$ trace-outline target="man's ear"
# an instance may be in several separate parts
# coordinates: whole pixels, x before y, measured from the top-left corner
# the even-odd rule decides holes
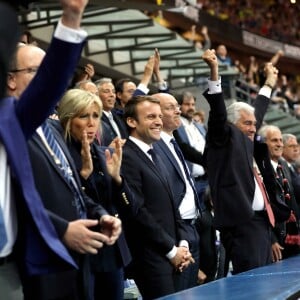
[[[119,98],[120,100],[122,93],[123,92],[117,92],[116,94],[117,98]]]
[[[7,89],[12,90],[10,91],[15,91],[16,87],[16,76],[12,73],[8,73],[7,78]]]
[[[126,120],[127,125],[131,128],[136,128],[137,121],[133,118],[132,117],[128,117]]]

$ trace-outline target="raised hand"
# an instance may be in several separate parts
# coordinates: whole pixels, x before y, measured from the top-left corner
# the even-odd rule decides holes
[[[81,144],[81,151],[82,167],[80,173],[81,176],[85,179],[86,179],[89,177],[93,170],[93,164],[90,149],[90,145],[87,136],[87,132],[85,131],[83,131],[82,139]]]
[[[146,86],[148,86],[149,83],[152,77],[153,73],[154,66],[155,60],[155,56],[154,55],[150,56],[144,68],[144,73],[140,82]]]
[[[218,61],[217,57],[215,53],[215,50],[213,49],[211,50],[209,49],[205,51],[202,56],[202,59],[207,63],[211,70],[211,78],[209,78],[213,81],[217,81],[219,79],[218,70]]]
[[[277,82],[278,78],[278,73],[279,73],[277,68],[273,66],[274,65],[270,62],[269,62],[265,64],[264,69],[264,70],[266,77],[265,85],[267,85],[271,87],[272,88],[274,88]]]
[[[122,147],[124,143],[124,140],[119,138],[115,138],[113,141],[113,145],[114,151],[111,155],[111,153],[107,148],[105,152],[106,160],[106,164],[108,173],[115,181],[116,182],[120,184],[122,183],[122,179],[120,175],[120,171],[122,160]]]
[[[78,29],[80,26],[81,21],[84,10],[88,2],[88,0],[60,0],[63,11],[62,18],[61,20],[64,25],[71,28]]]

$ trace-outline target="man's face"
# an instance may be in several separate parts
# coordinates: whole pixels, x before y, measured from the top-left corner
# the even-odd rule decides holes
[[[121,106],[122,104],[123,108],[132,97],[133,94],[136,89],[136,86],[134,82],[125,82],[123,85],[123,92],[118,92],[117,95],[121,102]]]
[[[270,157],[272,160],[277,162],[282,155],[283,151],[283,147],[282,136],[281,131],[276,129],[272,129],[267,132],[265,141],[268,147],[269,151]]]
[[[283,156],[286,160],[287,162],[292,163],[296,161],[299,156],[299,146],[297,142],[297,139],[293,137],[292,137],[288,139],[284,145],[283,150]]]
[[[34,77],[46,53],[41,49],[37,47],[31,45],[22,46],[18,48],[17,57],[17,65],[16,70],[10,70],[7,83],[8,87],[8,95],[13,96],[19,98]]]
[[[181,124],[180,114],[181,114],[179,106],[176,100],[172,95],[168,94],[163,94],[160,98],[159,96],[161,110],[163,117],[162,115],[163,127],[163,131],[172,134],[172,132],[178,128]]]
[[[130,118],[127,119],[127,124],[132,128],[131,135],[136,138],[150,145],[152,143],[159,140],[163,124],[162,123],[162,115],[160,106],[158,103],[154,103],[147,101],[145,101],[138,104],[136,108],[137,112],[137,120]]]
[[[183,116],[189,120],[192,120],[195,110],[195,99],[193,98],[184,98],[183,103],[182,101],[181,108],[180,106],[182,116]]]
[[[247,136],[248,136],[253,142],[256,131],[256,119],[253,113],[248,113],[247,111],[241,110],[240,113],[240,117],[235,125],[237,127]]]
[[[112,83],[104,83],[100,86],[99,87],[99,96],[103,104],[103,110],[107,111],[111,111],[114,107],[116,99],[115,87],[114,86]]]

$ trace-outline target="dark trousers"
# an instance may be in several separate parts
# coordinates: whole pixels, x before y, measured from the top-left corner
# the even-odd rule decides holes
[[[144,272],[141,270],[132,277],[137,285],[140,292],[142,296],[143,300],[150,300],[171,294],[175,293],[174,279],[174,275],[170,273],[171,274],[163,273],[159,274],[159,271],[155,274],[149,274],[146,269]]]
[[[109,272],[104,272],[94,273],[94,298],[95,300],[102,299],[119,300],[124,298],[124,273],[123,268],[122,268],[115,271]]]
[[[199,267],[199,237],[195,224],[191,224],[191,221],[188,221],[184,220],[186,224],[187,233],[187,237],[189,241],[189,249],[195,261],[195,263],[194,264],[190,264],[183,272],[177,272],[175,275],[175,287],[176,291],[179,291],[197,286],[198,273]]]
[[[233,269],[233,274],[244,272],[254,268],[266,265],[272,263],[271,250],[271,228],[268,221],[266,213],[256,213],[248,222],[229,228],[224,228],[220,230],[221,236],[221,241],[226,251],[226,256],[232,261]]]

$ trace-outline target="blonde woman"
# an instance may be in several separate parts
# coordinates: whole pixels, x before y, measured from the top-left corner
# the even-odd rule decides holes
[[[118,216],[116,204],[124,202],[124,194],[127,202],[131,199],[130,192],[120,174],[120,168],[122,157],[122,152],[121,141],[115,140],[115,150],[113,154],[108,148],[100,147],[95,137],[101,125],[102,104],[98,96],[89,92],[78,89],[74,89],[66,92],[60,102],[58,109],[58,115],[64,131],[65,139],[78,171],[81,177],[82,186],[87,194],[96,202],[101,204],[111,215]],[[101,299],[101,295],[106,295],[106,299],[123,299],[123,294],[124,288],[123,284],[124,280],[123,268],[130,262],[131,258],[123,233],[115,244],[116,245],[104,247],[97,255],[91,257],[91,267],[94,277],[94,299]]]

